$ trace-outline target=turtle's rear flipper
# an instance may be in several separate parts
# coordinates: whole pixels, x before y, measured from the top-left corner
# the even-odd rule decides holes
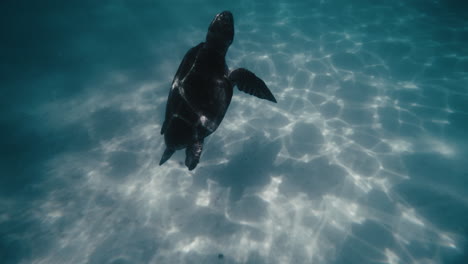
[[[187,147],[186,150],[186,157],[185,164],[188,168],[189,170],[193,170],[197,165],[199,162],[201,154],[203,147],[203,139],[202,139]]]
[[[173,154],[175,151],[174,149],[166,148],[163,154],[159,164],[160,165],[164,164]]]
[[[253,73],[248,70],[243,68],[240,68],[235,70],[230,73],[229,78],[233,83],[235,85],[237,85],[238,89],[242,91],[255,96],[259,98],[268,100],[276,103],[277,102],[275,98],[264,82],[264,81],[259,78]]]

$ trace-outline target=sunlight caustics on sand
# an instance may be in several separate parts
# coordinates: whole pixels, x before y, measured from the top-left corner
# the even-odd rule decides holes
[[[47,125],[54,130],[77,127],[89,138],[87,148],[61,152],[46,161],[47,176],[33,188],[48,189],[43,196],[29,202],[21,213],[8,210],[0,214],[0,223],[9,223],[21,217],[39,223],[40,229],[18,234],[19,239],[48,242],[33,250],[26,246],[27,256],[19,258],[20,263],[367,263],[445,263],[466,254],[468,201],[465,180],[456,178],[466,174],[467,140],[466,135],[468,112],[468,50],[465,46],[468,34],[468,23],[455,17],[440,17],[412,2],[373,3],[361,1],[262,2],[243,1],[233,8],[236,36],[226,58],[229,68],[246,67],[262,78],[279,101],[275,105],[236,90],[230,107],[219,129],[205,141],[205,149],[197,168],[191,173],[183,166],[184,152],[179,150],[164,166],[157,166],[165,145],[159,133],[171,80],[185,51],[203,40],[212,15],[229,7],[200,8],[200,14],[183,16],[185,23],[169,23],[159,38],[147,36],[143,28],[139,40],[150,44],[153,61],[144,79],[118,67],[88,82],[86,89],[76,95],[37,105],[31,112],[48,116]],[[23,201],[2,199],[0,205],[10,208],[21,205]],[[127,23],[138,19],[129,14]],[[110,6],[102,12],[117,12]],[[428,5],[437,11],[438,3]]]

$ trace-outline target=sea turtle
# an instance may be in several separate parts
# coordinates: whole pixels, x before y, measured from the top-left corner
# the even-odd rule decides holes
[[[185,165],[192,171],[198,164],[202,150],[204,138],[215,131],[223,119],[231,100],[234,85],[240,90],[259,98],[268,100],[276,103],[276,99],[263,81],[251,72],[243,68],[238,68],[230,72],[225,61],[225,55],[234,38],[234,24],[232,12],[224,11],[215,16],[209,27],[205,42],[202,42],[188,51],[184,57],[174,77],[167,101],[165,119],[161,129],[161,133],[165,140],[166,148],[160,161],[160,165],[166,162],[176,150],[186,149]]]

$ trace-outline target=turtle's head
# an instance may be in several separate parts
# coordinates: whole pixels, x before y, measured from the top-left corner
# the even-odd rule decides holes
[[[233,40],[234,36],[234,22],[232,13],[229,11],[223,11],[215,16],[210,25],[208,31],[206,38],[206,42],[208,45],[212,45],[218,49],[224,50],[225,53],[228,47],[230,46]]]

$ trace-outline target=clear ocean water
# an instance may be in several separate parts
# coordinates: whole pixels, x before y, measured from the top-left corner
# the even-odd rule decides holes
[[[0,263],[314,263],[318,264],[379,263],[468,263],[468,6],[461,1],[410,0],[382,1],[352,0],[267,1],[262,0],[218,1],[147,0],[143,1],[21,1],[3,0],[0,4],[0,90]],[[235,21],[235,39],[227,55],[228,67],[246,67],[264,79],[278,101],[277,105],[237,91],[220,128],[206,142],[200,165],[190,173],[183,164],[184,152],[180,151],[163,166],[157,166],[165,146],[159,133],[171,81],[186,51],[203,40],[212,17],[223,10],[233,11]]]

